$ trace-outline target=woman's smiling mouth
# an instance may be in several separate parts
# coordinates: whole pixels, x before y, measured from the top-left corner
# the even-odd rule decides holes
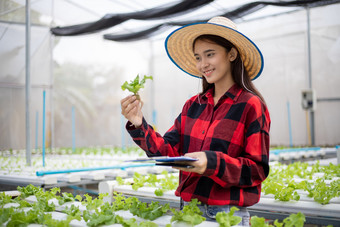
[[[211,74],[214,70],[213,69],[211,70],[204,71],[204,75],[206,76],[210,76]]]

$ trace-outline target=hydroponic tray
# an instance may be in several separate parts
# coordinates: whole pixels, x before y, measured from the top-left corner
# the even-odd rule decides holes
[[[54,199],[50,199],[48,202],[49,204],[53,203],[56,207],[55,211],[51,212],[44,212],[51,214],[53,219],[58,220],[67,220],[67,215],[61,211],[72,206],[78,207],[81,212],[88,209],[80,202],[68,202],[62,205],[58,205],[58,200]],[[175,223],[177,222],[171,223],[171,215],[164,215],[152,221],[160,227],[164,227],[170,223],[172,227],[190,227],[190,225],[185,223]],[[134,215],[128,211],[123,210],[119,210],[114,213],[126,219],[130,219],[132,218],[136,219],[136,222],[139,223],[147,220]],[[71,227],[86,227],[87,225],[83,218],[80,220],[73,220],[69,223]],[[200,224],[195,226],[199,227],[203,227],[207,226],[212,227],[218,227],[219,225],[218,223],[209,221],[205,221]],[[5,204],[4,208],[10,208],[8,207],[18,208],[20,204],[16,203],[9,203]],[[33,203],[37,202],[36,196],[30,196],[26,198],[26,202]],[[100,225],[103,227],[120,227],[124,225],[119,224],[113,224],[111,225]],[[37,224],[32,224],[29,226],[33,227],[44,226]],[[33,208],[30,208],[27,207],[22,210],[27,211]],[[239,225],[234,227],[240,227]]]
[[[310,199],[309,201],[289,201],[287,202],[277,201],[273,198],[269,196],[263,195],[258,203],[250,207],[249,208],[249,213],[253,212],[263,217],[273,219],[278,219],[283,217],[287,217],[292,213],[302,212],[306,217],[307,223],[314,224],[329,224],[340,223],[340,219],[339,215],[340,211],[340,205],[337,198],[335,198],[336,203],[333,203],[322,205]],[[115,181],[105,181],[99,183],[99,193],[108,193],[108,197],[104,197],[103,201],[112,202],[113,192],[121,193],[125,196],[134,196],[145,202],[157,201],[162,204],[169,203],[173,207],[180,208],[180,199],[175,195],[173,190],[164,192],[163,196],[156,196],[154,191],[158,188],[150,187],[142,187],[137,190],[133,190],[131,185],[120,185]]]

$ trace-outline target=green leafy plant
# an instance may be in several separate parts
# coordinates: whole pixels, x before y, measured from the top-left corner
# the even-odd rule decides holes
[[[116,180],[119,185],[124,185],[124,181],[122,177],[118,176],[117,175]]]
[[[296,162],[288,165],[278,164],[271,166],[271,170],[269,175],[263,183],[263,194],[273,194],[275,199],[282,201],[300,200],[300,196],[298,190],[302,190],[308,192],[308,197],[313,198],[315,202],[325,205],[329,203],[332,198],[340,197],[340,179],[336,179],[340,176],[340,165],[335,165],[331,164],[328,166],[321,166],[318,161],[315,165],[310,165],[307,163]],[[322,178],[318,177],[315,177],[315,174],[321,174]],[[330,184],[325,182],[326,179],[331,180]]]
[[[169,204],[166,204],[162,206],[157,202],[152,201],[150,204],[141,202],[136,200],[136,201],[133,202],[129,210],[133,214],[144,219],[150,220],[152,221],[159,217],[163,216],[170,208]]]
[[[163,190],[160,188],[159,188],[154,191],[154,192],[156,196],[163,196],[164,194]]]
[[[284,226],[289,227],[303,227],[304,225],[305,220],[306,222],[305,215],[299,212],[299,213],[296,214],[292,214],[288,217],[283,220]]]
[[[3,226],[3,224],[7,222],[10,218],[13,212],[14,212],[14,208],[12,206],[11,208],[1,209],[0,210],[0,225]]]
[[[163,177],[158,178],[156,174],[141,175],[140,173],[136,172],[134,174],[132,181],[127,181],[120,177],[116,177],[116,180],[119,185],[131,185],[133,190],[137,190],[142,187],[158,187],[154,192],[156,196],[163,196],[164,192],[170,190],[174,190],[177,188],[178,184],[178,177],[174,175],[168,173],[168,171],[163,171],[162,174]]]
[[[264,186],[265,195],[266,194],[273,194],[275,199],[277,200],[284,201],[297,200],[297,202],[300,198],[299,194],[294,190],[298,188],[293,184],[286,185],[284,182],[270,181],[268,181]]]
[[[132,196],[127,198],[120,193],[114,192],[113,195],[114,193],[113,197],[114,201],[112,205],[114,211],[125,210],[129,210],[134,201],[138,200],[137,198]]]
[[[74,202],[75,200],[75,199],[72,193],[64,192],[61,194],[63,195],[57,198],[60,205],[62,205],[67,202]]]
[[[127,89],[127,90],[131,92],[140,100],[139,94],[138,93],[141,88],[144,88],[144,85],[147,79],[149,79],[153,80],[153,78],[152,76],[148,76],[144,75],[143,79],[140,80],[139,75],[139,74],[134,78],[136,79],[129,81],[131,82],[125,81],[125,82],[121,87],[121,88],[123,91]]]
[[[328,204],[331,199],[340,196],[340,180],[336,180],[330,183],[330,185],[327,185],[323,179],[319,178],[312,184],[306,181],[306,186],[305,190],[309,192],[308,196],[311,197],[317,202],[324,205],[324,204]]]
[[[22,187],[18,186],[17,189],[20,193],[22,198],[26,198],[32,195],[34,195],[39,192],[43,192],[43,189],[41,188],[35,187],[34,185],[30,184],[25,187]]]
[[[203,214],[200,210],[197,205],[198,204],[200,204],[197,199],[193,199],[189,204],[184,206],[182,210],[179,211],[172,208],[173,209],[169,209],[172,211],[173,215],[171,219],[171,222],[184,222],[189,224],[193,226],[201,223],[207,219],[201,215]]]
[[[155,223],[150,221],[144,221],[139,223],[139,227],[157,227],[159,226]]]
[[[262,227],[270,227],[270,225],[266,223],[265,218],[256,216],[252,216],[250,220],[251,226]]]
[[[235,211],[240,210],[236,207],[231,207],[230,211],[228,213],[224,212],[218,212],[216,215],[216,220],[220,225],[220,227],[228,227],[233,226],[239,224],[242,220],[242,218],[238,216],[234,216]]]
[[[113,213],[108,210],[105,210],[97,211],[93,213],[87,210],[84,210],[83,213],[83,219],[87,222],[87,226],[92,226],[109,225],[119,223],[124,223],[125,221],[121,216],[113,214]],[[137,221],[134,219],[129,219],[132,220],[130,221],[135,223]],[[131,225],[126,225],[129,226]]]
[[[0,207],[2,207],[6,204],[12,202],[12,197],[10,195],[6,195],[5,192],[0,192]]]
[[[81,216],[82,214],[79,208],[80,207],[78,207],[73,204],[69,207],[67,207],[62,211],[68,215],[68,220],[72,220],[75,219],[80,221],[81,220]]]
[[[300,213],[294,214],[292,214],[284,219],[283,222],[281,222],[277,220],[274,221],[274,225],[267,224],[264,217],[252,216],[250,220],[251,226],[262,227],[269,227],[273,226],[278,227],[303,227],[306,220],[305,217],[305,215],[299,212]]]
[[[99,193],[99,194],[98,198],[93,199],[90,195],[86,194],[83,196],[85,196],[85,200],[83,201],[82,202],[83,205],[86,205],[86,208],[89,210],[94,210],[100,207],[103,203],[103,197],[108,196],[108,193]]]

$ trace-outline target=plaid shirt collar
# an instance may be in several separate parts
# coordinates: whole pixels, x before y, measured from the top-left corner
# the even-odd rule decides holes
[[[234,101],[235,102],[236,102],[242,92],[243,89],[237,84],[235,83],[223,96],[223,98],[228,98],[228,97]],[[202,99],[205,100],[210,99],[208,98],[213,98],[214,90],[214,88],[212,88],[210,89],[202,95]]]

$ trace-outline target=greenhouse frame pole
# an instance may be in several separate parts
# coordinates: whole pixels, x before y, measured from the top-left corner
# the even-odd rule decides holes
[[[25,46],[26,50],[25,55],[25,65],[26,69],[25,74],[25,104],[26,112],[25,110],[26,116],[26,164],[31,167],[31,146],[30,125],[30,74],[30,38],[31,34],[30,27],[31,23],[30,18],[30,0],[26,0],[26,26],[25,33],[26,31],[25,37],[26,41]]]
[[[308,6],[306,7],[307,17],[307,36],[308,54],[308,83],[309,89],[312,89],[312,79],[311,54],[311,44],[310,21],[310,10]],[[309,109],[310,119],[310,125],[311,141],[311,145],[314,146],[315,144],[315,134],[314,115],[314,111],[312,108],[310,111]],[[313,104],[316,105],[316,104],[317,103]]]
[[[54,40],[54,36],[50,35],[49,46],[50,44],[50,65],[51,63],[50,70],[50,84],[51,82],[50,91],[50,103],[51,113],[50,117],[51,117],[50,125],[51,129],[51,140],[50,147],[51,151],[53,150],[54,146],[54,130],[55,126],[54,121],[54,102],[53,98],[54,92],[54,71],[53,52]],[[51,9],[52,20],[50,24],[50,28],[53,26],[54,22],[54,0],[52,0],[52,4]]]

